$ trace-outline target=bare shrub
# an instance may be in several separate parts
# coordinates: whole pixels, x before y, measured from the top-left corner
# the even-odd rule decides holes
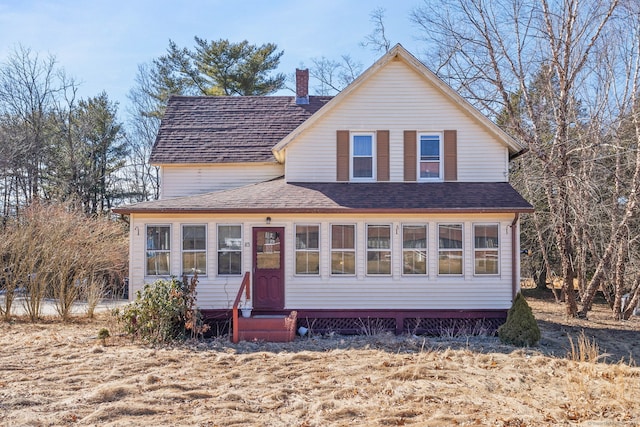
[[[124,226],[105,217],[90,217],[77,210],[70,204],[54,204],[34,203],[18,218],[9,222],[4,230],[1,246],[5,267],[11,271],[10,279],[14,290],[23,285],[26,289],[25,309],[32,321],[40,317],[42,301],[47,295],[56,299],[56,310],[62,319],[68,319],[73,305],[78,299],[83,283],[90,283],[117,275],[123,275],[127,265],[127,238]],[[5,317],[11,316],[5,304]]]
[[[31,319],[36,320],[40,314],[41,302],[45,294],[43,275],[36,275],[40,263],[41,249],[40,244],[43,234],[37,225],[37,216],[33,209],[27,209],[20,218],[8,219],[4,227],[0,241],[0,248],[2,255],[3,268],[6,289],[4,313],[5,319],[11,318],[11,306],[18,290],[25,292],[24,308]]]
[[[82,282],[81,289],[81,296],[86,300],[87,304],[87,318],[94,318],[95,309],[99,302],[104,298],[105,294],[105,283],[104,279],[94,277],[87,281]]]
[[[3,303],[0,307],[0,314],[7,319],[10,315],[15,296],[15,282],[11,280],[12,273],[9,267],[5,266],[0,268],[0,290],[4,298]],[[0,241],[2,241],[2,233],[0,233]],[[3,244],[0,242],[0,251]]]
[[[196,301],[197,293],[196,289],[198,281],[197,273],[190,279],[185,275],[182,282],[185,301],[185,329],[191,331],[191,338],[197,339],[203,337],[205,333],[210,330],[210,326],[204,322],[202,314],[196,305]]]
[[[64,234],[59,234],[59,242],[65,242],[64,250],[58,252],[57,257],[52,257],[51,261],[57,261],[56,276],[53,282],[53,288],[57,303],[58,312],[63,319],[67,319],[73,304],[79,297],[82,284],[88,284],[91,292],[89,303],[95,307],[101,296],[101,284],[105,277],[111,277],[115,275],[123,275],[127,261],[127,237],[121,225],[114,222],[105,217],[97,217],[91,218],[81,214],[59,210],[57,214],[64,217],[64,223],[69,227]]]

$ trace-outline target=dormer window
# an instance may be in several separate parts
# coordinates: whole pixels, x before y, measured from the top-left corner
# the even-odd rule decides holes
[[[350,161],[351,165],[350,170],[351,174],[350,179],[356,181],[371,181],[375,180],[375,164],[374,133],[351,133],[351,148],[350,152],[352,153]]]
[[[419,143],[418,147],[419,151],[418,156],[418,162],[419,180],[441,180],[443,175],[442,148],[442,138],[440,134],[436,133],[425,134],[419,134]]]

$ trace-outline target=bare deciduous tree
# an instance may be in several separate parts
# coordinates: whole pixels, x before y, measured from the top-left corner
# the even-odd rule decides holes
[[[136,86],[130,90],[128,96],[130,103],[128,112],[129,118],[128,125],[129,155],[124,172],[126,178],[128,199],[133,202],[158,199],[159,195],[159,173],[158,168],[147,163],[160,125],[161,115],[153,112],[164,112],[164,103],[155,97],[152,79],[148,65],[140,65],[136,77]]]
[[[4,117],[3,124],[8,126],[2,136],[6,137],[2,145],[10,146],[10,165],[9,176],[14,179],[12,183],[4,188],[5,194],[3,199],[10,200],[15,203],[14,208],[22,204],[28,204],[41,195],[41,187],[42,175],[49,148],[48,142],[49,122],[55,103],[55,97],[63,88],[55,58],[51,56],[43,59],[28,49],[21,46],[14,50],[6,61],[0,65],[0,114]]]
[[[608,83],[596,80],[594,71],[608,69],[607,65],[637,60],[636,42],[619,34],[638,35],[628,30],[637,13],[619,5],[618,1],[591,0],[587,1],[570,0],[559,2],[453,0],[441,3],[426,2],[411,15],[431,49],[429,62],[439,75],[528,146],[530,154],[519,166],[524,172],[513,176],[521,180],[515,184],[535,197],[534,202],[543,206],[533,217],[535,234],[545,265],[545,276],[557,274],[562,278],[568,316],[586,315],[597,290],[601,288],[605,275],[618,259],[619,278],[625,274],[620,267],[628,257],[628,250],[621,245],[637,209],[634,192],[625,191],[623,207],[605,191],[607,171],[596,161],[608,151],[618,152],[608,140],[616,137],[615,124],[634,102],[631,95],[637,92],[635,67],[627,67],[625,74],[611,73],[605,76]],[[624,188],[635,189],[640,184],[634,172],[624,182]],[[626,48],[633,47],[625,58],[614,52],[621,41]],[[578,276],[581,310],[574,297],[574,280]],[[637,138],[631,158],[637,160]],[[550,248],[545,241],[549,235],[555,244]],[[624,287],[621,283],[615,293],[620,293]]]
[[[340,60],[332,60],[325,57],[311,59],[312,64],[310,68],[310,76],[316,80],[318,84],[315,88],[315,92],[319,95],[334,95],[339,92],[351,83],[362,71],[362,64],[354,60],[348,55],[342,55]]]
[[[68,77],[57,65],[54,56],[43,59],[28,49],[20,47],[13,52],[5,63],[0,64],[0,178],[2,216],[17,216],[21,208],[38,199],[63,201],[72,198],[82,201],[87,211],[96,213],[110,208],[118,188],[116,173],[125,154],[122,126],[116,119],[117,106],[108,100],[106,92],[87,100],[77,99],[77,86],[73,78]]]
[[[370,34],[366,36],[364,41],[360,43],[362,47],[369,48],[376,52],[388,52],[391,46],[391,42],[386,33],[386,29],[384,24],[385,8],[379,7],[370,12],[370,20],[374,26],[374,28]]]

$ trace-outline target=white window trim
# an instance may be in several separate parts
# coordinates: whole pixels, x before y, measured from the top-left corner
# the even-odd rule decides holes
[[[193,253],[204,252],[205,256],[205,273],[198,273],[198,277],[207,277],[209,268],[208,249],[208,225],[205,223],[184,223],[180,225],[180,229],[181,233],[180,240],[180,262],[182,275],[186,273],[184,271],[183,258],[182,254],[187,253]],[[184,244],[184,229],[185,225],[186,227],[193,226],[203,226],[205,229],[205,250],[184,250],[183,246]],[[193,275],[193,271],[189,274]]]
[[[473,238],[472,242],[473,246],[473,262],[474,276],[485,277],[491,277],[500,276],[501,268],[501,248],[500,227],[500,223],[490,222],[486,223],[482,222],[480,223],[472,223],[473,231]],[[475,243],[475,225],[484,226],[492,225],[497,227],[498,247],[494,249],[492,248],[476,248]],[[476,251],[486,251],[489,250],[494,250],[497,252],[497,256],[498,266],[497,273],[477,273],[476,270],[475,255]]]
[[[436,224],[436,246],[437,250],[436,261],[437,261],[436,268],[437,273],[439,277],[464,277],[465,273],[465,228],[464,223],[460,222],[443,222]],[[460,225],[462,234],[461,238],[462,246],[461,248],[446,248],[442,249],[439,244],[440,240],[439,228],[444,225]],[[439,257],[441,252],[453,252],[458,251],[462,252],[461,259],[461,273],[440,273],[439,266]]]
[[[329,271],[331,276],[336,277],[355,277],[358,272],[357,245],[358,247],[358,228],[357,224],[353,223],[329,223],[329,240],[328,244],[329,248]],[[354,244],[353,249],[332,249],[333,233],[333,225],[338,226],[353,226],[354,232]],[[333,273],[332,264],[332,256],[333,252],[354,252],[354,273]]]
[[[416,150],[417,148],[416,159],[417,162],[416,167],[417,181],[422,182],[440,182],[444,181],[444,132],[433,132],[423,131],[417,133],[417,137]],[[439,137],[439,178],[423,178],[420,176],[421,154],[421,136],[433,136],[436,135]]]
[[[350,132],[350,138],[349,145],[350,143],[349,160],[349,167],[350,181],[359,182],[375,182],[377,178],[377,161],[376,157],[377,153],[377,149],[376,132],[368,132],[360,131],[358,132]],[[372,145],[372,177],[354,177],[353,159],[354,159],[354,136],[370,136]]]
[[[244,265],[244,228],[242,223],[216,223],[216,234],[215,239],[216,257],[215,268],[216,276],[221,277],[240,277],[243,275]],[[219,273],[219,253],[221,252],[218,241],[219,235],[219,226],[240,226],[240,234],[241,238],[240,247],[240,274],[223,274]]]
[[[365,264],[365,275],[372,277],[390,277],[393,273],[393,255],[394,257],[393,248],[393,224],[365,223],[365,243],[364,248],[366,253]],[[368,273],[368,256],[369,252],[389,252],[390,256],[390,272],[387,274],[376,274]],[[385,249],[381,249],[371,248],[368,247],[369,235],[369,226],[380,226],[389,228],[389,248]]]
[[[167,277],[172,275],[172,262],[171,264],[173,242],[172,241],[173,235],[172,224],[163,224],[161,223],[157,224],[154,223],[150,224],[145,224],[144,247],[144,261],[145,277]],[[153,250],[153,252],[158,252],[162,253],[169,252],[169,266],[168,264],[169,271],[169,275],[163,275],[149,274],[147,266],[147,255],[149,251],[146,240],[148,235],[148,227],[169,227],[169,250]]]
[[[402,223],[400,229],[401,233],[400,237],[401,257],[400,256],[401,264],[401,275],[408,277],[429,277],[429,223]],[[404,254],[405,250],[404,245],[404,226],[413,227],[417,227],[417,226],[425,228],[425,238],[426,238],[424,250],[425,254],[425,273],[416,273],[412,274],[408,273],[404,273]],[[416,248],[411,248],[407,250],[415,249]]]
[[[321,275],[322,267],[321,244],[322,236],[322,231],[321,224],[317,223],[294,223],[294,228],[293,243],[292,247],[294,248],[294,276],[303,277],[318,277]],[[317,250],[297,249],[296,245],[297,227],[300,226],[307,227],[314,226],[318,227],[318,246]],[[318,273],[297,273],[297,251],[308,252],[318,252]]]

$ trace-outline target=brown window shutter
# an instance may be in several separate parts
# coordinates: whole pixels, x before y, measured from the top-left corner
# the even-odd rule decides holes
[[[378,130],[376,134],[377,152],[377,181],[390,181],[389,160],[389,130]]]
[[[417,157],[417,131],[410,131],[404,130],[404,181],[417,181],[417,173],[416,168],[417,160],[416,155]]]
[[[336,168],[337,172],[336,179],[338,181],[349,181],[349,163],[350,159],[349,148],[350,144],[349,135],[349,131],[343,130],[338,130],[336,138],[337,140],[336,153],[337,151]]]
[[[457,181],[457,130],[444,130],[444,181]]]

